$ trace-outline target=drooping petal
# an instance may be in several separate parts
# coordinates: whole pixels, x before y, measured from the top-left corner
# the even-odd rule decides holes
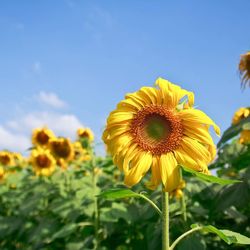
[[[184,136],[182,140],[182,144],[181,145],[184,150],[191,158],[201,160],[199,161],[203,161],[207,164],[210,163],[211,159],[211,156],[207,148],[197,141],[188,137]]]
[[[180,173],[179,169],[178,164],[172,152],[169,153],[160,155],[160,170],[163,186],[164,184],[164,189],[166,192],[170,192],[174,190],[178,185],[180,181]]]
[[[153,156],[152,160],[151,173],[151,177],[150,181],[146,184],[147,187],[152,190],[156,189],[161,182],[162,182],[161,178],[161,174],[160,169],[159,160],[157,156]]]
[[[190,123],[188,122],[195,123],[204,124],[208,125],[213,126],[214,129],[217,135],[220,135],[220,128],[213,122],[211,118],[210,118],[203,112],[197,109],[189,108],[191,109],[185,109],[180,111],[179,113],[179,117],[181,118],[184,125]]]
[[[140,157],[137,157],[137,160],[133,162],[131,162],[131,169],[129,169],[128,173],[125,174],[125,178],[124,181],[125,185],[129,186],[130,187],[138,183],[141,179],[147,172],[151,166],[152,162],[152,156],[150,153],[146,152],[141,152]]]
[[[194,170],[198,172],[203,172],[207,169],[207,165],[203,162],[199,160],[191,158],[188,154],[188,153],[184,151],[182,147],[180,147],[180,148],[174,151],[174,154],[178,163],[179,164],[185,167],[187,167]]]

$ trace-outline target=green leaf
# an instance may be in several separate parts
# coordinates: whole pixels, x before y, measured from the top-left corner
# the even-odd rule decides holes
[[[209,175],[199,172],[193,170],[185,167],[184,166],[180,166],[184,169],[183,170],[194,175],[198,178],[203,181],[214,183],[216,183],[222,185],[234,184],[235,183],[239,183],[242,181],[237,180],[233,180],[220,178],[215,176]]]
[[[132,197],[140,197],[140,195],[136,193],[129,189],[111,189],[107,190],[103,192],[96,197],[99,197],[109,199],[116,199]]]
[[[239,244],[250,245],[250,238],[245,236],[246,235],[243,235],[239,233],[228,230],[219,230],[224,233],[223,234],[227,236],[231,236],[235,237],[237,241],[236,243]]]
[[[218,236],[228,244],[233,244],[231,243],[246,245],[250,245],[250,238],[239,233],[228,230],[224,230],[218,229],[215,227],[211,225],[203,226],[201,226],[197,224],[193,224],[192,223],[191,228],[195,229],[194,228],[200,227],[202,231],[216,234]]]

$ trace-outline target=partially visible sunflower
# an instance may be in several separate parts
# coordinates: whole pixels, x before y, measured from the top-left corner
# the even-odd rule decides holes
[[[50,139],[55,138],[55,136],[52,130],[49,129],[45,127],[43,128],[37,128],[33,130],[32,135],[32,142],[34,146],[36,146],[47,147]]]
[[[32,151],[30,159],[31,162],[36,175],[49,176],[55,171],[56,167],[56,161],[55,159],[49,151],[48,149],[38,148]]]
[[[65,138],[53,138],[55,139],[51,139],[49,143],[49,147],[51,152],[58,161],[58,159],[62,159],[65,161],[69,161],[73,160],[74,156],[74,151],[73,146],[70,140],[71,139]]]
[[[126,95],[125,99],[118,104],[116,110],[112,111],[107,120],[106,128],[103,134],[103,139],[107,147],[108,152],[113,156],[114,163],[124,172],[125,176],[124,182],[128,186],[132,186],[138,183],[151,167],[151,179],[147,186],[151,189],[155,189],[158,185],[162,183],[165,191],[170,192],[174,190],[178,187],[180,180],[179,164],[200,172],[208,173],[207,165],[214,159],[216,152],[216,148],[209,132],[209,127],[212,126],[217,134],[220,135],[220,129],[206,114],[199,110],[193,108],[194,100],[194,94],[177,86],[166,80],[159,78],[155,84],[160,88],[148,87],[143,87],[139,91]]]
[[[176,199],[180,199],[183,195],[183,191],[182,191],[185,187],[186,186],[186,182],[183,180],[182,179],[176,189],[171,192],[170,195],[171,197],[175,197]]]
[[[250,87],[250,51],[248,51],[248,52],[242,55],[241,56],[240,62],[239,65],[239,70],[242,77],[242,87],[245,88],[248,84]]]
[[[78,137],[82,139],[86,139],[90,142],[92,142],[94,139],[94,135],[91,129],[89,128],[79,128],[77,131],[77,133]]]
[[[250,114],[250,107],[242,107],[238,109],[235,113],[232,120],[232,124],[235,125],[239,123],[242,119],[247,118]]]
[[[0,181],[3,181],[5,177],[5,171],[3,167],[1,165],[0,168]]]
[[[8,151],[0,151],[0,165],[7,166],[14,166],[15,164],[14,158],[12,153]]]
[[[250,130],[242,130],[240,134],[240,137],[239,142],[242,144],[250,144]]]

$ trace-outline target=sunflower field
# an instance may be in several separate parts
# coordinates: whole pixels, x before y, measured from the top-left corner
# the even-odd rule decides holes
[[[44,249],[52,250],[57,249],[78,250],[82,249],[123,250],[143,249],[184,250],[199,250],[250,249],[250,107],[243,107],[236,111],[228,128],[215,146],[212,139],[210,125],[219,136],[219,128],[204,112],[194,109],[194,94],[161,78],[156,81],[157,87],[146,87],[126,97],[109,116],[103,136],[107,151],[106,156],[96,156],[94,135],[90,128],[78,128],[76,141],[55,135],[53,131],[46,127],[33,129],[31,140],[32,146],[29,150],[29,154],[24,156],[19,153],[6,150],[0,151],[0,250],[17,249],[33,250]],[[244,81],[249,76],[243,75]]]

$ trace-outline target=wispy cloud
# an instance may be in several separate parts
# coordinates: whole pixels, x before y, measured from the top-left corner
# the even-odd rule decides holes
[[[57,110],[51,111],[51,109],[48,110],[45,105],[42,109],[37,104],[37,100],[48,105],[57,108],[65,107],[66,103],[62,100],[54,93],[49,93],[42,91],[36,97],[36,99],[32,98],[28,99],[30,100],[29,106],[24,106],[14,113],[12,118],[4,121],[0,125],[0,150],[5,149],[22,152],[24,153],[31,145],[31,139],[32,130],[38,127],[43,127],[45,126],[53,130],[57,136],[61,136],[68,137],[75,141],[76,137],[76,132],[78,128],[84,126],[78,118],[78,117],[73,114],[66,112]],[[32,107],[32,110],[29,108]]]
[[[0,125],[0,149],[7,149],[9,150],[23,152],[29,148],[30,144],[29,136],[25,135],[24,135],[21,133],[16,133],[11,131],[4,127]]]
[[[62,100],[54,93],[50,92],[41,91],[36,97],[38,101],[42,103],[52,107],[55,108],[63,108],[67,106],[67,104]]]
[[[39,61],[37,61],[32,64],[32,69],[33,73],[38,74],[40,74],[42,70],[41,62]]]

